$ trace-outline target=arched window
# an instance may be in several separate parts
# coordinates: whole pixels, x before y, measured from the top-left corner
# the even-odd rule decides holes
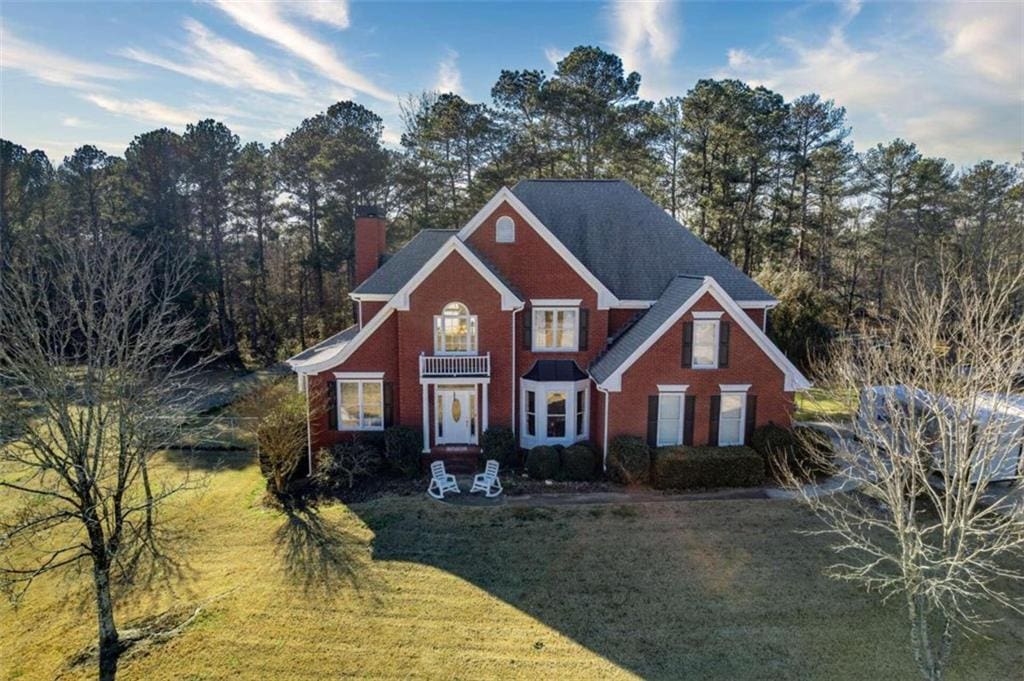
[[[440,315],[435,316],[435,354],[474,354],[477,350],[477,317],[470,314],[467,306],[458,302],[451,302],[444,306]]]
[[[515,242],[515,222],[510,216],[501,216],[496,222],[496,242],[501,243],[511,243]]]

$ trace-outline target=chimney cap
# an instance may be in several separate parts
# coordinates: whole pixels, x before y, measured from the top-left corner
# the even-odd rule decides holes
[[[355,211],[355,217],[359,218],[362,217],[372,217],[377,218],[384,217],[384,213],[378,205],[357,205]]]

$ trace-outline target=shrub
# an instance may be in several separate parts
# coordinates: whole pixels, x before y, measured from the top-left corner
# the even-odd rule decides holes
[[[376,448],[361,438],[350,443],[335,444],[318,452],[316,468],[313,478],[325,488],[333,488],[343,484],[351,489],[358,479],[370,476],[378,472],[381,461],[380,455]]]
[[[526,460],[526,469],[529,476],[534,479],[541,480],[555,479],[559,476],[560,470],[560,462],[558,450],[550,446],[539,446],[533,448],[528,452]]]
[[[790,430],[774,424],[769,424],[756,428],[751,438],[751,445],[763,458],[769,471],[778,478],[784,477],[787,470],[800,479],[806,479],[821,474],[829,474],[833,472],[831,461],[832,447],[828,436],[818,430],[803,426]]]
[[[646,483],[650,480],[651,457],[650,447],[641,438],[633,436],[617,436],[611,440],[608,446],[607,459],[607,472],[611,479],[622,484]]]
[[[562,473],[565,479],[575,481],[588,481],[594,478],[596,463],[596,454],[594,448],[588,443],[581,442],[565,448],[561,453],[561,463]]]
[[[304,397],[294,392],[284,392],[279,390],[272,393],[272,399],[260,418],[256,430],[258,449],[258,460],[261,472],[267,480],[268,490],[279,495],[284,493],[288,480],[292,477],[302,460],[306,446],[307,428],[306,406]]]
[[[409,477],[415,477],[419,472],[421,451],[422,447],[422,431],[411,427],[398,425],[387,428],[384,432],[384,460],[390,472]]]
[[[488,428],[482,435],[482,456],[485,461],[489,459],[497,460],[502,467],[510,467],[518,464],[518,448],[513,430],[507,427],[500,426]]]
[[[765,476],[764,458],[751,448],[743,446],[731,447],[684,447],[656,449],[653,459],[654,486],[660,489],[684,489],[726,487],[748,487],[763,484]]]

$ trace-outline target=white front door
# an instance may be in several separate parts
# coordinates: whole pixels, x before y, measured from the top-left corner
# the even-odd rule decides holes
[[[475,388],[459,388],[455,389],[445,388],[437,388],[437,406],[438,412],[436,421],[437,427],[436,440],[437,444],[477,444],[477,423],[476,392]]]

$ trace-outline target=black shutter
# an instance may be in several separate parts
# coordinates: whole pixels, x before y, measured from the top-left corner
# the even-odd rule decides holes
[[[693,323],[688,321],[683,323],[682,328],[682,349],[681,366],[684,368],[692,368],[693,325]]]
[[[579,343],[578,350],[588,350],[589,314],[589,310],[585,309],[580,309],[578,313],[579,315]]]
[[[756,395],[748,395],[746,398],[745,433],[744,444],[750,444],[753,432],[756,426],[756,412],[757,400]]]
[[[718,364],[719,368],[724,368],[728,367],[729,361],[730,331],[731,325],[729,321],[721,321],[719,331],[719,341]]]
[[[648,399],[647,441],[648,445],[656,448],[657,444],[658,412],[659,399],[658,395],[651,395]]]
[[[528,351],[532,349],[532,309],[524,309],[523,320],[523,349]]]
[[[693,445],[694,422],[695,414],[696,396],[688,395],[685,398],[683,441],[683,445]]]
[[[338,390],[337,381],[333,380],[328,380],[325,384],[327,392],[326,406],[328,418],[328,426],[330,430],[338,430],[338,405],[337,398]]]
[[[383,412],[384,426],[387,427],[394,425],[394,413],[393,386],[393,382],[384,382],[382,388],[383,396]]]
[[[721,399],[720,395],[713,395],[710,399],[710,412],[709,429],[708,446],[718,446],[720,410],[720,403]]]

